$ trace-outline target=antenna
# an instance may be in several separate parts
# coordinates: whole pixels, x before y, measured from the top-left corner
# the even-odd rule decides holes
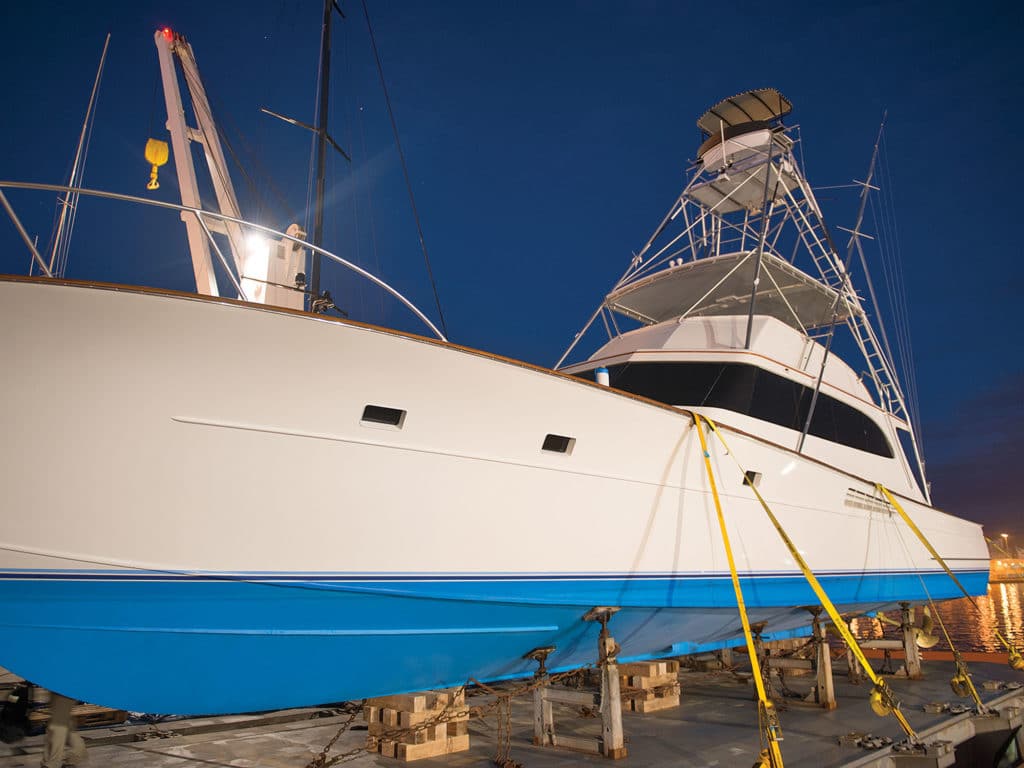
[[[67,193],[63,199],[58,198],[61,210],[53,241],[53,248],[50,256],[48,273],[62,276],[66,267],[71,235],[79,197],[78,193]],[[107,33],[80,135],[68,185],[72,188],[80,187],[84,173],[84,163],[87,152],[86,144],[92,121],[94,108],[103,71],[111,34]],[[70,225],[68,221],[69,210],[71,215]]]
[[[303,128],[315,134],[317,138],[315,182],[314,227],[311,242],[318,247],[323,247],[323,223],[325,196],[326,148],[329,143],[346,161],[351,162],[351,156],[343,150],[328,132],[329,83],[330,73],[330,52],[332,12],[336,10],[342,19],[346,18],[336,0],[325,0],[322,30],[317,122],[316,126],[278,113],[264,107],[261,111],[284,122]],[[312,255],[310,281],[311,311],[315,312],[328,309],[333,306],[329,296],[320,297],[321,255],[315,250]]]

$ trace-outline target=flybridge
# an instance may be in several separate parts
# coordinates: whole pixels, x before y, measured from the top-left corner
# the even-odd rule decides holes
[[[745,314],[750,304],[750,288],[758,262],[757,251],[748,250],[690,261],[676,260],[667,268],[628,284],[608,295],[604,306],[646,324],[662,322],[683,315],[708,316]],[[772,316],[799,330],[818,328],[830,324],[839,293],[796,268],[778,255],[767,252],[761,255],[760,266],[765,276],[757,291],[758,314]],[[854,309],[847,303],[839,301],[839,320],[846,320]]]
[[[865,380],[877,405],[906,425],[913,421],[881,326],[873,327],[849,275],[853,256],[861,247],[859,229],[875,164],[863,185],[860,213],[844,255],[840,255],[812,189],[793,153],[800,136],[782,121],[792,110],[792,103],[774,88],[761,88],[724,99],[702,114],[696,123],[704,136],[686,185],[650,238],[629,261],[628,267],[555,366],[560,368],[586,333],[600,317],[610,339],[622,336],[621,317],[646,325],[695,317],[730,316],[745,318],[746,333],[741,335],[742,349],[750,350],[754,316],[774,317],[825,348],[818,375],[815,399],[830,351],[834,332],[845,325],[864,361]],[[873,290],[862,253],[866,285],[874,303]]]

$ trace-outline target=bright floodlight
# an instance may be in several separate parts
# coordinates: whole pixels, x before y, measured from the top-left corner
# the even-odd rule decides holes
[[[246,244],[247,248],[250,253],[261,254],[267,247],[267,239],[258,233],[250,233],[246,238]]]

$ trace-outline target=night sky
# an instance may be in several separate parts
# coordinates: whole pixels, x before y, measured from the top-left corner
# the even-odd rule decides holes
[[[896,213],[924,429],[924,447],[936,504],[1024,545],[1018,467],[1024,444],[1024,359],[1019,312],[1024,273],[1017,229],[1022,165],[1017,147],[1024,83],[1017,46],[1024,30],[1021,6],[1008,3],[891,3],[461,2],[367,0],[452,341],[551,366],[677,196],[701,138],[694,121],[716,101],[751,88],[775,86],[795,104],[787,123],[800,124],[806,172],[814,186],[843,185],[864,177],[883,110],[887,110],[885,179]],[[321,11],[318,0],[241,3],[145,2],[5,3],[0,11],[5,100],[0,179],[61,183],[70,166],[105,32],[113,33],[87,168],[86,186],[178,202],[173,166],[163,168],[159,192],[146,193],[145,139],[166,137],[153,30],[168,24],[192,43],[215,113],[250,178],[232,169],[246,217],[283,230],[292,220],[305,221],[310,135],[259,113],[261,106],[313,123]],[[332,75],[331,132],[354,160],[331,157],[325,246],[383,276],[437,318],[359,2],[341,0],[347,18],[336,22]],[[184,229],[172,216],[86,199],[81,206],[66,276],[192,289]],[[330,270],[324,283],[354,319],[420,330],[404,311],[384,303],[378,292]],[[53,225],[54,195],[9,191],[8,195],[28,229],[45,245]],[[0,272],[24,274],[30,258],[5,217],[0,217]],[[853,226],[856,190],[838,189],[818,192],[830,225]]]

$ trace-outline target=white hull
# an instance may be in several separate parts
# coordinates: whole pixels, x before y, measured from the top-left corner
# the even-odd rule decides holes
[[[144,572],[206,575],[245,580],[243,574],[351,578],[464,578],[464,587],[446,587],[445,598],[493,600],[479,580],[494,577],[532,583],[531,592],[507,593],[511,602],[584,605],[599,591],[565,590],[566,581],[615,583],[623,607],[687,609],[685,589],[668,598],[629,586],[637,579],[726,579],[728,572],[693,420],[684,412],[507,359],[378,328],[221,300],[143,290],[10,279],[0,282],[6,383],[1,422],[6,491],[0,570],[7,574]],[[732,429],[724,412],[721,427],[742,467],[762,473],[760,489],[814,571],[846,585],[846,605],[876,605],[919,596],[904,577],[938,572],[938,566],[899,519],[875,501],[874,481]],[[779,577],[800,585],[798,570],[729,456],[713,440],[711,452],[739,571],[753,579]],[[983,590],[987,553],[980,527],[906,498],[904,507],[955,571],[974,572],[973,591]],[[625,648],[637,656],[704,639],[682,635],[683,622],[641,642],[661,646]],[[367,404],[406,411],[401,428],[360,423]],[[575,438],[570,455],[540,449],[547,433]],[[791,608],[776,590],[759,596],[755,587],[751,607]],[[858,601],[857,584],[875,583]]]

